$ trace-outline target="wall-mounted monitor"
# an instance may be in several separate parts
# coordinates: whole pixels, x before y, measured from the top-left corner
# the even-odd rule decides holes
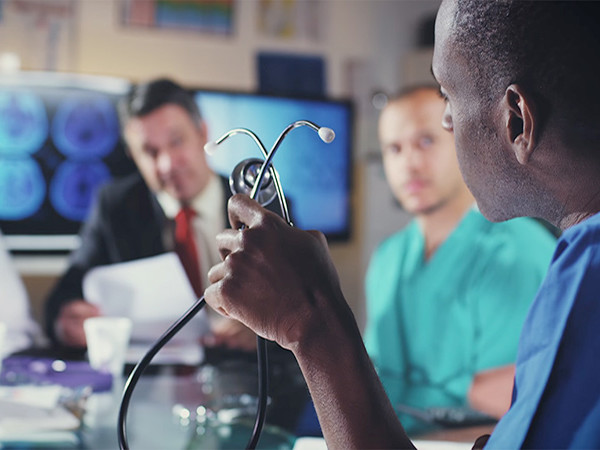
[[[113,178],[129,174],[137,169],[126,154],[117,114],[117,103],[132,87],[129,81],[119,78],[38,72],[22,72],[14,75],[0,75],[0,227],[10,250],[18,252],[69,252],[79,245],[78,233],[89,212],[95,193],[99,186]],[[292,130],[282,144],[274,160],[291,207],[295,225],[301,228],[322,230],[331,240],[347,239],[350,235],[351,215],[351,171],[353,120],[352,108],[350,102],[319,99],[302,99],[243,93],[192,89],[207,124],[210,139],[216,139],[231,128],[242,127],[252,129],[269,149],[283,129],[291,122],[303,119],[332,128],[337,136],[331,144],[323,143],[314,131],[306,127]],[[220,174],[228,176],[238,161],[250,156],[261,156],[251,139],[244,136],[235,136],[223,144],[215,154],[209,157],[209,164]]]
[[[308,120],[335,130],[336,136],[331,144],[324,143],[310,127],[297,127],[288,134],[278,150],[273,162],[280,176],[284,191],[290,202],[295,225],[303,229],[316,229],[324,232],[329,240],[344,240],[349,238],[351,229],[351,182],[353,127],[353,110],[350,102],[321,99],[294,98],[231,92],[197,90],[195,95],[208,129],[209,140],[215,140],[232,128],[247,128],[256,133],[268,151],[285,127],[296,120]],[[209,159],[209,164],[220,174],[228,176],[237,163],[245,158],[261,156],[260,150],[248,136],[236,135],[223,142]]]
[[[17,74],[0,76],[0,227],[11,250],[22,251],[70,251],[78,245],[77,233],[87,214],[95,192],[99,186],[113,177],[123,175],[136,169],[124,152],[115,102],[130,89],[130,83],[123,79],[51,73],[22,72]]]

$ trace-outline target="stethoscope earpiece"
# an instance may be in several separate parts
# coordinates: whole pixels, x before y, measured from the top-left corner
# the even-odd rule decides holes
[[[264,161],[258,158],[249,158],[242,161],[236,165],[231,174],[229,180],[230,189],[233,194],[242,193],[250,196]],[[259,191],[256,195],[256,199],[261,205],[265,206],[271,203],[277,195],[277,190],[270,171],[264,173]]]
[[[319,126],[312,122],[305,120],[299,120],[290,124],[282,131],[269,152],[255,133],[245,128],[236,128],[229,131],[216,140],[205,144],[204,149],[207,153],[212,155],[220,144],[230,137],[237,134],[243,134],[253,139],[261,151],[265,159],[251,158],[244,160],[237,165],[231,174],[229,181],[230,187],[233,193],[244,193],[256,200],[264,206],[268,204],[277,196],[279,200],[282,216],[292,226],[284,193],[277,172],[271,163],[274,156],[279,146],[287,134],[292,130],[299,127],[307,126],[317,132],[321,140],[326,143],[331,143],[335,138],[335,133],[331,128]]]

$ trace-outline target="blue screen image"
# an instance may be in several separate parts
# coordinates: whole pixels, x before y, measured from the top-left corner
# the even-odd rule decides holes
[[[120,126],[114,105],[104,96],[97,94],[90,94],[69,98],[60,103],[54,118],[52,128],[52,136],[57,148],[67,157],[78,160],[87,160],[95,158],[102,158],[112,151],[120,137]]]
[[[86,162],[76,162],[66,160],[58,168],[51,182],[50,189],[50,195],[51,201],[55,208],[62,216],[74,221],[81,221],[85,220],[88,214],[89,208],[93,201],[96,188],[110,180],[111,176],[108,167],[100,161]]]
[[[20,157],[36,152],[46,138],[48,127],[48,120],[43,101],[40,97],[29,91],[0,91],[0,155]]]
[[[349,103],[333,101],[275,97],[236,93],[200,91],[195,96],[207,126],[209,140],[214,141],[233,128],[246,128],[254,131],[269,152],[282,131],[291,123],[298,120],[307,120],[333,129],[337,136],[331,144],[324,143],[313,129],[305,126],[291,130],[283,141],[273,160],[273,165],[279,173],[284,192],[291,204],[291,213],[295,226],[304,229],[316,229],[333,238],[347,235],[349,231],[350,215],[352,120],[352,110]],[[209,163],[214,170],[227,177],[239,161],[251,157],[263,158],[261,152],[250,137],[243,135],[236,135],[223,142],[209,158]]]
[[[40,208],[44,200],[46,193],[46,186],[42,172],[38,164],[33,158],[26,157],[23,158],[0,161],[0,219],[5,220],[18,221],[34,215]]]
[[[82,86],[78,77],[62,78],[57,74],[47,74],[36,78],[22,75],[14,79],[0,79],[0,228],[5,236],[33,236],[48,237],[76,235],[87,216],[98,188],[112,178],[128,174],[136,169],[124,151],[116,107],[128,84],[122,82],[123,88],[106,91],[93,84]],[[47,245],[36,240],[33,245]]]

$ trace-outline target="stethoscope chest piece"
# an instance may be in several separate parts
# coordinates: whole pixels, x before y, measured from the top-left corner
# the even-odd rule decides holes
[[[229,180],[230,189],[234,194],[241,193],[250,195],[264,161],[258,158],[249,158],[242,161],[236,165],[231,174]],[[266,171],[263,177],[260,189],[256,196],[257,201],[264,206],[272,202],[277,194],[276,187],[270,172]]]

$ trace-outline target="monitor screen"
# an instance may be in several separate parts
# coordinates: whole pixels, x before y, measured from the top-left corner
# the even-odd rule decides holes
[[[131,89],[131,83],[124,79],[71,74],[24,72],[13,75],[0,75],[0,227],[9,250],[20,252],[69,252],[79,245],[78,232],[88,213],[97,189],[112,178],[129,174],[137,169],[127,156],[121,136],[117,113],[117,102]],[[332,144],[325,144],[311,128],[303,127],[292,130],[282,143],[273,162],[279,174],[290,205],[294,224],[300,228],[321,230],[332,240],[348,239],[352,214],[350,209],[351,179],[352,108],[350,102],[288,98],[235,92],[196,90],[194,94],[208,127],[209,139],[214,140],[232,128],[243,127],[253,130],[269,150],[285,126],[302,118],[335,130],[336,136]],[[209,157],[209,163],[217,173],[228,176],[239,161],[249,157],[260,157],[261,153],[248,136],[234,136],[220,146],[215,154]]]
[[[36,251],[69,251],[78,245],[77,234],[83,221],[86,217],[95,192],[99,186],[115,176],[120,176],[136,170],[124,151],[115,103],[129,88],[130,84],[123,79],[47,73],[20,73],[13,76],[6,75],[0,76],[0,227],[11,250]]]
[[[324,143],[313,129],[305,126],[292,129],[282,142],[273,160],[273,164],[279,174],[284,191],[291,207],[290,212],[295,225],[303,229],[314,229],[322,231],[331,240],[344,240],[349,238],[351,221],[351,181],[353,118],[351,102],[319,99],[304,99],[242,93],[198,90],[195,95],[208,129],[208,139],[214,141],[233,128],[245,128],[254,132],[269,151],[282,131],[290,124],[299,120],[307,120],[334,130],[336,138],[329,144]],[[249,136],[235,135],[223,142],[209,158],[209,163],[215,171],[225,176],[229,175],[238,162],[250,157],[261,157],[260,150]]]

